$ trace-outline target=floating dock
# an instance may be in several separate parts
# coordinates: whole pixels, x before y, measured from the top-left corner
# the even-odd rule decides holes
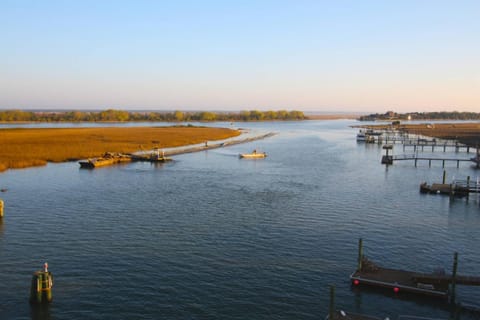
[[[91,169],[104,166],[107,166],[120,163],[128,162],[132,161],[131,156],[126,154],[122,154],[116,153],[106,152],[102,157],[90,159],[79,161],[80,167],[80,168]]]
[[[144,154],[138,155],[132,154],[106,153],[101,157],[80,161],[79,162],[81,168],[91,169],[106,166],[122,163],[137,161],[143,161],[155,163],[161,163],[173,160],[165,156],[165,155],[155,151],[150,154]]]
[[[480,178],[472,182],[469,175],[466,180],[455,180],[450,184],[445,183],[446,179],[446,171],[444,171],[442,183],[434,183],[430,185],[423,181],[420,185],[420,192],[428,194],[443,194],[451,196],[462,197],[468,197],[470,193],[480,193]]]
[[[393,290],[394,293],[399,294],[405,292],[447,299],[454,303],[455,301],[455,288],[457,284],[476,286],[480,286],[480,277],[464,276],[457,275],[458,253],[454,254],[453,270],[451,275],[443,272],[431,273],[420,273],[404,270],[384,268],[377,265],[363,256],[363,244],[361,238],[359,242],[358,265],[357,270],[350,275],[350,280],[354,286],[360,286],[365,285]]]
[[[420,193],[429,194],[442,194],[446,195],[459,197],[463,197],[467,196],[471,192],[475,192],[472,187],[472,191],[468,188],[454,184],[448,184],[434,183],[428,186],[427,182],[420,183]]]

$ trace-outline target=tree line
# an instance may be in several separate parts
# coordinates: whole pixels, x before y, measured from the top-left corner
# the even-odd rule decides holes
[[[109,109],[102,111],[63,111],[57,112],[35,111],[11,110],[0,111],[0,122],[106,122],[151,121],[180,122],[191,121],[257,121],[280,120],[303,120],[307,117],[300,111],[288,111],[284,110],[274,111],[261,111],[255,110],[236,112],[210,112],[206,111],[198,112],[184,112],[180,111],[166,112],[137,112]]]
[[[361,121],[374,121],[383,120],[387,121],[392,120],[432,120],[480,120],[480,113],[470,112],[460,112],[456,111],[450,112],[423,112],[403,113],[403,114],[390,111],[382,115],[378,113],[368,115],[360,116],[359,119]]]

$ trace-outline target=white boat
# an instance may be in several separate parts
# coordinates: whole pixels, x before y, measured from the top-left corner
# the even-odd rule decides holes
[[[267,154],[264,152],[257,152],[257,150],[253,150],[253,152],[252,153],[248,153],[240,154],[239,157],[241,158],[254,159],[263,158],[267,157]]]
[[[362,142],[366,141],[366,138],[367,136],[363,130],[360,130],[358,134],[357,132],[356,140],[360,142]]]

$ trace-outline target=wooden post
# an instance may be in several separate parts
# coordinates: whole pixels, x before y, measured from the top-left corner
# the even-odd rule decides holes
[[[456,251],[454,254],[454,260],[452,273],[451,286],[451,290],[450,301],[453,305],[455,302],[456,296],[455,298],[456,292],[455,293],[456,287],[456,277],[458,262],[458,254]]]
[[[466,188],[467,186],[466,200],[468,203],[470,191],[470,176],[467,176],[467,183]]]
[[[4,210],[4,203],[2,199],[0,199],[0,219],[3,218]]]
[[[30,303],[35,304],[41,304],[48,303],[52,301],[52,291],[51,291],[53,284],[53,278],[51,272],[48,271],[48,264],[45,262],[43,270],[37,271],[33,274],[31,283],[30,298]]]
[[[442,184],[445,184],[446,180],[446,169],[445,171],[444,169],[443,174]]]
[[[329,318],[327,319],[331,320],[334,319],[335,307],[335,286],[331,285],[330,288],[330,297],[329,314]]]
[[[360,238],[358,244],[358,262],[357,271],[362,271],[362,267],[363,253],[363,242],[362,238]]]
[[[445,160],[442,160],[442,168],[446,167],[445,166]]]

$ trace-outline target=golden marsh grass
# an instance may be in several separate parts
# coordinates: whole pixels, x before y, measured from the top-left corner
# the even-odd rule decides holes
[[[161,148],[175,147],[229,138],[240,135],[240,131],[223,128],[189,127],[131,127],[123,128],[113,127],[91,128],[56,128],[34,129],[0,129],[0,136],[1,145],[0,152],[0,172],[10,169],[44,165],[48,162],[62,162],[97,157],[108,151],[109,152],[129,153],[142,150],[148,150],[156,147]]]

